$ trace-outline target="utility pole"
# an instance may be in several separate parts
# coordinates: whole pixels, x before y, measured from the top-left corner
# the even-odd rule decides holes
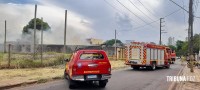
[[[35,61],[36,57],[36,19],[37,9],[37,5],[35,5],[35,9],[34,20],[34,45],[33,52],[34,50],[33,58]]]
[[[63,53],[66,53],[66,36],[67,24],[67,10],[65,10],[65,19],[64,32],[64,46]]]
[[[5,32],[4,45],[4,53],[6,53],[6,41],[7,33],[7,29],[6,26],[7,28],[6,23],[6,19],[5,21]]]
[[[116,37],[116,29],[115,31],[115,58],[117,61],[117,50]]]
[[[162,45],[162,33],[168,33],[166,32],[161,32],[164,31],[163,29],[162,31],[162,27],[165,27],[161,24],[165,21],[161,21],[165,18],[160,18],[160,36],[159,45]]]
[[[8,68],[10,68],[11,58],[11,44],[9,44],[8,47]]]
[[[40,19],[42,20],[41,27],[41,64],[43,64],[43,18]]]
[[[190,61],[190,72],[194,72],[193,67],[193,62],[194,58],[193,51],[193,23],[194,19],[193,10],[193,0],[190,0],[189,3],[189,23],[188,36],[189,45],[188,49],[189,47]]]

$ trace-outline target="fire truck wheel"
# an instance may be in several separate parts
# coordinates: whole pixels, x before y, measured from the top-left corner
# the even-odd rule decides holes
[[[156,68],[156,64],[157,63],[153,62],[151,68],[151,70],[155,70]]]
[[[131,66],[133,70],[134,69],[138,70],[140,67],[136,66]]]
[[[170,65],[167,65],[166,68],[169,69],[170,67]]]
[[[106,84],[107,84],[108,80],[103,80],[99,81],[99,87],[104,88],[105,88]]]

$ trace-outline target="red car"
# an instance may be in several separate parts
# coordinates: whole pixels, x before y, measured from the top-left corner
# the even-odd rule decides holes
[[[66,59],[66,61],[69,61],[66,63],[66,67],[64,72],[64,76],[69,82],[69,88],[75,88],[75,86],[77,83],[78,82],[86,82],[93,83],[93,81],[98,81],[98,86],[102,88],[106,86],[107,83],[109,78],[111,78],[111,66],[107,56],[105,52],[106,51],[100,50],[79,50],[75,52],[74,52],[71,57],[70,59]]]

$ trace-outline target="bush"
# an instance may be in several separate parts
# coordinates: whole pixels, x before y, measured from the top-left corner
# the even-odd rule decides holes
[[[44,67],[53,66],[60,65],[64,63],[64,59],[68,58],[72,55],[70,54],[57,53],[53,52],[47,52],[49,53],[44,53],[43,62],[42,64],[41,62],[39,54],[36,58],[38,60],[33,60],[32,55],[28,54],[27,55],[23,54],[12,54],[11,56],[11,60],[10,69],[11,67],[14,68],[33,68]],[[7,58],[5,58],[6,56],[6,54],[0,53],[0,68],[3,67],[7,67]],[[4,61],[3,58],[3,54],[4,56]],[[2,60],[1,62],[1,58],[2,56]]]

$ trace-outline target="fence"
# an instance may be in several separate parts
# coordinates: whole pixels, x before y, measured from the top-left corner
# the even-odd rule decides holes
[[[38,45],[36,49],[35,60],[33,57],[33,50],[31,45],[13,45],[9,44],[8,46],[7,44],[6,50],[7,52],[5,53],[1,52],[0,55],[0,68],[29,68],[34,67],[51,66],[63,64],[63,60],[66,58],[69,58],[71,54],[77,47],[80,48],[84,48],[89,46],[79,45],[68,45],[66,49],[66,53],[62,53],[63,51],[63,45],[43,45],[43,53],[41,58],[41,45]],[[104,47],[103,50],[105,50],[110,60],[115,60],[115,58],[113,58],[115,54],[115,48],[113,47]],[[124,55],[123,56],[123,51],[118,51],[118,58],[122,59]],[[120,48],[119,50],[121,50]]]

